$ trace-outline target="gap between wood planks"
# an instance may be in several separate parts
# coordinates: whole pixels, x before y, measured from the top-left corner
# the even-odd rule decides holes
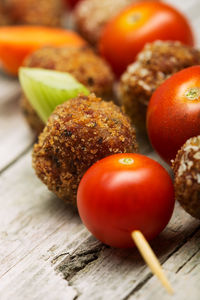
[[[94,258],[92,262],[87,263],[84,265],[82,271],[80,268],[80,264],[77,269],[77,275],[75,271],[72,277],[68,273],[71,267],[68,264],[71,258],[67,257],[61,264],[58,269],[63,272],[64,276],[65,277],[69,280],[69,284],[74,287],[75,286],[77,290],[78,288],[76,284],[76,280],[74,281],[73,282],[73,277],[79,277],[81,272],[87,276],[87,271],[88,270],[84,271],[85,268],[91,269],[93,264],[95,265],[94,268],[98,267],[94,264],[96,264],[96,260],[100,259],[100,257],[96,258]],[[128,294],[123,298],[119,298],[122,299],[127,299],[145,285],[148,281],[148,280],[152,278],[152,275],[147,273],[142,279],[142,281],[137,284]],[[199,229],[199,227],[197,227],[194,231],[183,240],[179,246],[174,249],[171,253],[167,255],[165,259],[162,260],[162,263],[164,263],[180,249],[181,249],[184,244],[192,238]],[[77,257],[79,252],[78,248],[73,256],[73,259],[76,255],[75,254],[77,253]],[[98,251],[100,255],[103,249],[99,248]],[[84,298],[83,296],[83,299],[88,299],[86,298],[90,296],[88,295]],[[112,249],[108,250],[112,252]],[[76,265],[73,267],[76,268]],[[101,281],[100,283],[100,287],[101,285]],[[80,294],[80,290],[79,288],[79,292]],[[95,251],[93,252],[96,252],[96,248]],[[66,272],[67,269],[67,274]],[[82,300],[82,295],[81,298]],[[113,298],[108,298],[111,299]]]
[[[175,286],[175,293],[174,298],[177,300],[186,300],[190,299],[199,300],[200,298],[199,282],[200,278],[200,267],[199,263],[200,259],[200,230],[198,230],[194,236],[185,244],[172,256],[163,264],[164,268],[168,270],[170,282]],[[155,278],[152,277],[144,287],[143,289],[138,291],[127,299],[132,300],[139,299],[151,300],[158,299],[167,300],[172,298],[165,294],[161,294],[161,290],[155,288]],[[150,295],[149,290],[151,290],[151,294]]]
[[[0,173],[4,172],[8,168],[20,158],[25,153],[29,150],[35,138],[35,137],[25,121],[23,116],[21,110],[19,103],[20,91],[19,85],[17,81],[2,77],[0,73],[0,87],[1,91],[0,100],[0,141],[1,139],[0,148],[0,158],[1,156],[0,165]]]
[[[30,269],[33,265],[39,273],[40,267],[44,268],[42,272],[46,272],[52,266],[53,273],[67,274],[69,285],[75,288],[79,293],[78,298],[82,298],[84,294],[90,299],[90,292],[95,300],[96,289],[98,294],[103,291],[103,300],[108,296],[110,300],[113,296],[118,299],[122,299],[126,297],[142,282],[147,278],[147,284],[151,275],[136,249],[127,251],[118,249],[108,248],[90,236],[81,223],[77,214],[46,190],[44,186],[35,176],[30,164],[30,151],[25,156],[21,157],[18,161],[5,171],[1,177],[0,181],[4,186],[3,193],[5,198],[1,205],[1,219],[4,223],[11,208],[11,221],[8,220],[8,237],[10,237],[6,245],[3,238],[2,251],[8,251],[5,269],[7,271],[1,279],[1,284],[6,282],[12,278],[16,283],[15,292],[22,293],[19,289],[21,280],[26,282],[28,274],[34,278],[35,272],[31,275],[30,270],[26,271],[28,262]],[[199,224],[177,206],[176,211],[171,223],[161,236],[151,243],[153,247],[162,262],[168,260],[169,257],[177,251],[177,245],[180,246],[197,230]],[[14,252],[10,253],[9,247],[16,243],[11,241],[13,238],[21,240],[20,244],[13,248]],[[24,222],[24,216],[28,217],[31,212],[31,220],[28,222]],[[64,257],[60,255],[67,252],[71,254],[72,260],[68,256]],[[27,191],[32,196],[29,200],[26,195]],[[83,285],[89,282],[89,292],[87,287]],[[16,224],[21,224],[16,231]],[[74,272],[72,278],[68,273]],[[21,220],[17,216],[22,213]],[[48,253],[48,257],[44,261],[42,257],[46,257]],[[105,273],[105,279],[101,276]],[[120,277],[123,276],[123,283]],[[13,190],[8,188],[13,186]],[[14,208],[14,217],[12,212]],[[18,194],[15,193],[17,188]],[[37,235],[37,239],[33,238]],[[6,268],[9,262],[9,267]],[[23,273],[18,273],[23,270]]]
[[[78,274],[81,271],[89,264],[93,264],[99,257],[100,253],[106,248],[104,247],[110,248],[102,244],[96,245],[94,245],[94,249],[87,250],[83,251],[78,249],[76,249],[73,255],[68,253],[66,255],[68,256],[64,260],[56,269],[63,273],[65,279],[68,280],[69,285],[70,285],[77,288],[73,283],[72,278]],[[166,263],[170,258],[171,257],[175,254],[189,241],[198,233],[200,236],[200,226],[199,226],[186,238],[182,241],[182,243],[171,252],[162,262],[162,264]],[[151,273],[146,275],[143,279],[127,296],[123,298],[123,300],[127,300],[143,287],[153,276]],[[199,250],[199,248],[195,252],[191,252],[191,256],[180,266],[176,272],[177,273],[178,273],[180,269],[190,261],[196,254]],[[82,258],[84,258],[83,261],[83,265],[82,262]],[[79,295],[81,295],[81,293],[79,290]],[[90,257],[90,254],[92,254],[92,257]],[[81,245],[82,249],[83,245]],[[81,260],[81,264],[80,262],[79,260]],[[78,299],[79,297],[75,298]]]
[[[30,151],[33,147],[33,142],[30,146],[26,146],[28,147],[23,151],[11,161],[4,167],[1,169],[0,170],[0,175],[2,174],[8,169],[13,166],[16,162]]]
[[[184,240],[182,241],[182,245],[181,243],[163,262],[162,260],[162,265],[164,265],[170,258],[181,250],[187,242],[188,242],[193,239],[192,238],[198,234],[200,237],[200,226],[196,228],[193,233]],[[149,276],[142,282],[131,292],[122,300],[130,300],[135,294],[136,293],[153,277],[153,274],[152,274]],[[177,269],[175,273],[176,274],[178,274],[181,269],[198,253],[200,249],[200,244],[199,247],[196,251],[192,252],[191,251],[191,256],[188,257],[186,261],[182,262],[182,263]]]

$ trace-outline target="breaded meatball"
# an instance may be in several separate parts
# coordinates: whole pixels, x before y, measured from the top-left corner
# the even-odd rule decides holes
[[[183,69],[191,66],[200,64],[200,51],[191,47],[183,45],[179,42],[167,42],[157,41],[150,44],[147,44],[139,54],[136,61],[133,64],[129,65],[127,69],[121,77],[119,87],[119,96],[127,114],[130,116],[136,127],[140,132],[145,132],[145,122],[148,103],[153,93],[159,85],[160,85],[168,78],[175,73]]]
[[[135,130],[131,127],[129,119],[123,114],[118,106],[111,102],[106,102],[92,94],[88,96],[80,96],[70,100],[58,106],[50,117],[42,133],[40,134],[38,143],[34,145],[33,158],[33,166],[38,176],[47,186],[51,190],[60,198],[67,202],[76,203],[76,196],[78,185],[83,175],[89,167],[97,161],[109,155],[117,153],[137,152],[137,145],[135,137]]]
[[[5,0],[9,15],[14,24],[20,24],[41,25],[48,26],[60,26],[62,21],[63,11],[63,1],[61,0],[9,0]]]
[[[186,211],[194,217],[200,219],[200,135],[189,139],[182,147],[178,152],[174,162],[173,162],[172,166],[175,176],[175,192],[176,198],[180,203]]]
[[[3,26],[12,24],[12,22],[8,14],[8,12],[5,5],[5,0],[0,0],[0,26]]]
[[[112,98],[114,77],[112,72],[110,68],[104,60],[98,56],[88,47],[64,47],[60,48],[50,47],[46,47],[40,49],[36,51],[27,58],[24,63],[24,66],[29,67],[34,67],[55,70],[63,72],[68,72],[76,78],[80,82],[86,86],[89,90],[104,99],[108,99]],[[25,113],[26,118],[28,122],[34,130],[38,133],[41,131],[41,120],[37,120],[39,118],[29,102],[23,94],[21,102],[22,108]]]
[[[71,47],[62,47],[58,48],[54,47],[46,47],[38,50],[33,53],[25,60],[24,65],[28,67],[34,67],[55,70],[62,72],[68,72],[76,78],[80,82],[86,86],[92,92],[99,96],[104,97],[112,97],[112,87],[114,79],[113,74],[110,68],[106,62],[101,58],[95,54],[93,50],[89,47],[85,46],[81,47]]]
[[[92,44],[96,45],[99,39],[103,29],[106,24],[115,16],[119,13],[125,8],[129,5],[141,1],[151,1],[149,0],[81,0],[76,6],[74,14],[75,18],[75,22],[78,30],[83,36],[87,40]]]

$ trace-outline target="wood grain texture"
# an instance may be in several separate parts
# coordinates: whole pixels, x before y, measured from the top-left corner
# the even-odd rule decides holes
[[[77,214],[71,207],[66,205],[47,191],[45,186],[34,176],[34,172],[31,167],[30,151],[0,176],[0,188],[4,196],[1,206],[0,215],[1,240],[0,247],[0,262],[1,266],[0,279],[0,297],[19,299],[25,299],[29,293],[29,299],[35,299],[36,295],[41,299],[45,299],[43,295],[49,295],[46,289],[53,290],[59,282],[60,292],[58,299],[62,299],[64,293],[83,299],[94,299],[101,295],[102,299],[122,299],[127,297],[135,291],[142,284],[152,276],[136,249],[130,250],[120,250],[109,248],[92,238],[81,223]],[[186,242],[199,226],[199,222],[195,220],[178,207],[173,218],[167,229],[151,244],[162,262],[166,261],[178,248]],[[66,281],[66,285],[72,288],[62,291],[64,277]],[[159,282],[156,282],[157,288],[164,292]],[[8,290],[11,280],[14,284],[12,290]],[[46,279],[46,284],[39,285]],[[52,279],[56,278],[54,286]],[[15,188],[9,187],[17,187],[17,194]],[[62,278],[58,273],[63,274]],[[33,290],[30,292],[31,285]]]
[[[165,300],[169,299],[182,300],[200,300],[200,294],[199,284],[200,278],[200,223],[187,214],[177,205],[171,222],[162,234],[151,243],[154,250],[158,256],[175,290],[175,295],[172,297],[168,296],[158,280],[154,277],[144,263],[136,249],[124,250],[110,248],[104,245],[91,236],[81,223],[76,211],[59,200],[37,179],[31,166],[31,146],[35,138],[25,123],[18,104],[19,86],[16,80],[0,74],[0,136],[1,140],[0,149],[0,189],[1,193],[0,202],[1,207],[0,212],[0,300],[48,299],[53,300],[91,300],[115,300],[131,300],[135,299],[144,300]],[[196,34],[197,45],[200,45],[200,0],[185,1],[181,0],[168,0],[167,2],[180,9],[191,21]],[[147,144],[143,151],[156,160],[160,160]]]
[[[200,288],[199,290],[200,270],[199,266],[200,258],[200,229],[194,235],[189,238],[187,242],[174,253],[163,265],[164,270],[168,273],[168,277],[174,288],[175,292],[174,296],[171,297],[165,293],[162,293],[161,289],[156,288],[156,281],[153,276],[144,287],[136,293],[128,298],[128,300],[143,299],[151,300],[156,299],[161,299],[165,300],[172,299],[180,300],[193,299],[200,300]],[[151,293],[148,292],[151,291]]]
[[[19,104],[19,100],[20,88],[18,83],[16,79],[12,79],[4,76],[0,74],[0,130],[0,141],[1,139],[0,148],[0,158],[1,156],[0,165],[0,172],[1,172],[21,155],[33,144],[34,136],[23,118]]]

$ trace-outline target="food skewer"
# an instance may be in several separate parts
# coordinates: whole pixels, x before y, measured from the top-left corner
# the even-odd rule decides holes
[[[149,267],[158,278],[169,294],[173,294],[173,290],[163,271],[161,266],[153,251],[147,241],[157,236],[164,228],[167,224],[171,216],[174,205],[174,192],[172,180],[164,168],[151,159],[139,154],[126,153],[109,156],[99,161],[95,164],[84,174],[79,186],[77,196],[77,204],[80,217],[90,232],[97,238],[106,244],[115,247],[126,248],[133,247],[135,244]]]
[[[161,266],[144,236],[151,239],[158,235],[164,228],[167,224],[173,211],[174,203],[174,194],[172,181],[167,172],[156,162],[149,158],[142,155],[131,153],[124,153],[111,155],[109,156],[88,167],[86,172],[81,181],[77,179],[78,184],[80,181],[77,194],[77,204],[80,216],[83,222],[95,237],[104,243],[114,247],[127,248],[134,246],[134,241],[142,256],[153,272],[159,279],[168,292],[173,295],[173,289],[165,276]],[[53,105],[57,106],[58,99],[62,101],[68,97],[67,86],[70,82],[72,90],[69,96],[73,92],[74,96],[78,93],[82,91],[87,95],[88,91],[84,89],[84,86],[70,78],[64,73],[44,70],[23,68],[20,73],[20,79],[26,95],[34,106],[36,110],[41,116],[44,122],[47,122],[48,129],[53,128],[59,128],[63,123],[57,124],[59,117],[59,111],[65,112],[69,119],[70,105],[78,105],[76,113],[77,115],[78,107],[82,107],[81,114],[84,114],[84,105],[88,104],[90,106],[90,123],[92,116],[91,111],[94,100],[95,105],[95,109],[99,106],[100,109],[105,108],[110,110],[110,105],[96,99],[94,95],[84,96],[80,96],[75,99],[69,100],[68,104],[65,103],[55,110],[52,117],[47,121],[48,115],[52,113],[41,102],[42,96],[45,95],[45,104],[53,110]],[[45,145],[44,141],[40,141],[43,137],[43,132],[39,138],[39,144],[34,148],[33,159],[33,165],[38,173],[43,163],[39,154],[42,150],[42,160],[46,151],[39,149]],[[119,109],[113,107],[116,111],[115,120],[119,122],[127,122],[120,114]],[[61,168],[57,152],[53,163],[55,169],[55,158],[58,169]],[[64,95],[61,85],[56,83],[57,78],[61,83],[68,83],[65,88]],[[65,137],[66,141],[71,137],[72,133],[67,132]],[[47,136],[50,133],[44,130],[45,140],[48,141]],[[64,115],[64,117],[64,125],[68,124]],[[49,170],[49,157],[48,160],[48,177],[50,173]],[[39,170],[36,161],[38,157],[39,161]],[[57,135],[56,141],[62,139]],[[71,181],[67,182],[65,179],[65,184],[71,184]],[[133,133],[130,127],[130,138]],[[89,107],[86,107],[86,114],[87,114]],[[134,141],[134,134],[132,137],[132,144]],[[103,182],[106,176],[107,183]],[[94,129],[89,129],[90,134]],[[41,96],[39,90],[43,90]],[[59,195],[63,196],[63,191]],[[95,130],[97,133],[97,124]],[[80,133],[81,127],[78,128]],[[57,150],[58,144],[55,145]]]

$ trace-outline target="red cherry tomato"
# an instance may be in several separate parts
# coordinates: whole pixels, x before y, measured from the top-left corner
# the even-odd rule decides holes
[[[109,62],[116,74],[120,75],[125,70],[127,66],[134,61],[136,56],[143,48],[146,43],[158,40],[178,40],[185,44],[193,45],[194,41],[192,31],[187,21],[183,15],[175,9],[166,4],[157,2],[140,2],[129,7],[112,20],[105,28],[100,39],[99,49],[102,56]]]
[[[139,230],[144,234],[147,239],[151,239],[158,235],[164,228],[167,224],[171,216],[174,205],[174,194],[173,185],[170,177],[162,166],[150,158],[137,154],[117,154],[105,158],[99,161],[88,170],[83,177],[78,188],[77,203],[80,216],[84,224],[93,235],[104,243],[114,247],[126,248],[135,246],[130,236],[133,230]]]
[[[170,163],[170,160],[175,158],[176,154],[179,149],[185,142],[189,138],[200,134],[200,66],[195,66],[183,70],[177,73],[164,82],[153,94],[148,106],[147,115],[147,127],[149,138],[154,148],[164,160]]]

